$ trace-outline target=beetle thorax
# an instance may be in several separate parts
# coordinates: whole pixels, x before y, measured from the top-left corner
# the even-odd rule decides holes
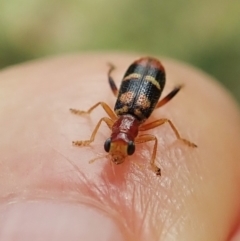
[[[138,134],[138,130],[140,123],[134,116],[130,115],[122,115],[124,116],[120,116],[119,118],[114,124],[112,128],[112,133],[111,137],[113,141],[116,138],[124,139],[126,138],[133,141]]]

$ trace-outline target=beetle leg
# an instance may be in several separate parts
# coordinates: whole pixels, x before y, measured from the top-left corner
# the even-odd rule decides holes
[[[118,90],[116,85],[112,77],[111,76],[112,71],[115,69],[115,66],[110,63],[109,64],[109,68],[110,66],[108,73],[108,81],[111,89],[115,97],[116,95],[116,98],[118,94]]]
[[[155,109],[160,107],[162,106],[171,100],[179,91],[183,86],[178,86],[174,88],[170,93],[157,103],[156,107],[155,108]]]
[[[160,168],[156,166],[155,162],[157,149],[158,139],[153,135],[148,134],[144,134],[139,136],[135,139],[135,142],[136,144],[143,143],[150,141],[154,141],[154,145],[151,158],[150,161],[151,167],[156,174],[157,175],[161,176],[161,170]]]
[[[79,109],[74,109],[70,108],[70,111],[75,114],[79,115],[86,114],[90,114],[94,109],[100,105],[102,106],[102,107],[108,115],[112,120],[116,120],[117,118],[117,117],[113,110],[104,102],[98,102],[87,111],[77,110]]]
[[[163,123],[168,123],[173,131],[177,139],[182,141],[185,144],[191,147],[197,147],[197,145],[187,140],[182,138],[179,133],[177,129],[172,122],[168,119],[161,119],[154,121],[150,123],[145,124],[139,127],[139,130],[142,131],[143,131],[155,128],[155,127],[165,124]]]
[[[113,121],[113,120],[107,117],[104,117],[100,119],[92,133],[92,134],[89,140],[83,140],[77,141],[73,141],[72,144],[78,146],[87,146],[94,141],[96,134],[97,133],[100,126],[103,120],[111,130],[112,127],[114,122]]]

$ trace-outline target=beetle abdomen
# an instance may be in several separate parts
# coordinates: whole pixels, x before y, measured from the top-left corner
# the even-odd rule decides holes
[[[118,97],[114,109],[117,115],[131,114],[136,117],[139,121],[143,121],[149,117],[154,109],[160,97],[165,84],[165,72],[163,67],[159,61],[153,58],[147,58],[143,58],[136,61],[129,67],[124,76],[120,87]]]

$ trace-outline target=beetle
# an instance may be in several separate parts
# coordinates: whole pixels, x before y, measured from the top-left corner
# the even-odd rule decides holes
[[[135,151],[135,144],[143,143],[153,141],[154,144],[150,162],[152,170],[158,175],[161,175],[161,170],[155,163],[158,141],[156,136],[149,134],[139,134],[139,132],[149,130],[164,124],[164,123],[168,123],[173,131],[177,139],[182,141],[185,144],[191,147],[197,147],[197,145],[181,137],[177,129],[174,125],[171,120],[165,118],[159,119],[149,123],[145,123],[154,110],[164,105],[168,102],[178,93],[182,86],[177,86],[167,95],[163,99],[159,101],[160,97],[165,85],[165,70],[160,61],[152,57],[144,57],[137,60],[130,65],[123,77],[119,91],[111,75],[111,74],[115,67],[111,64],[108,73],[108,82],[113,93],[117,98],[114,109],[113,111],[106,102],[99,102],[92,106],[89,110],[85,111],[74,109],[69,109],[72,113],[80,115],[85,114],[90,114],[96,107],[100,106],[104,109],[108,116],[109,117],[104,117],[99,120],[89,140],[72,141],[73,145],[80,146],[88,146],[93,142],[102,122],[105,122],[112,132],[110,137],[105,141],[104,148],[109,154],[113,163],[118,164],[123,163],[126,157],[132,155]]]

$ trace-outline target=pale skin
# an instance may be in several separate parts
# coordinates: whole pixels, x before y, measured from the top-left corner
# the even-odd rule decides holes
[[[162,176],[157,177],[150,167],[150,161],[154,141],[137,145],[135,154],[119,165],[113,164],[105,155],[103,144],[111,133],[105,122],[102,123],[90,147],[78,147],[72,145],[72,141],[89,139],[95,126],[101,118],[108,117],[101,107],[96,108],[90,115],[81,116],[70,113],[69,108],[87,110],[101,100],[113,108],[116,99],[108,86],[107,78],[108,62],[117,66],[112,75],[118,87],[128,65],[141,56],[110,54],[88,54],[61,57],[28,63],[3,70],[0,74],[0,149],[1,153],[0,166],[0,192],[1,198],[0,215],[0,237],[2,241],[9,240],[16,235],[23,238],[18,240],[33,240],[40,236],[45,240],[77,240],[100,240],[99,228],[103,233],[111,233],[105,240],[133,240],[222,241],[230,241],[239,228],[240,218],[240,116],[237,106],[228,93],[208,76],[190,67],[169,60],[161,59],[166,70],[167,82],[162,98],[168,94],[174,87],[180,84],[185,86],[171,101],[155,111],[148,121],[150,122],[165,118],[171,120],[181,136],[196,144],[198,148],[192,148],[179,141],[167,123],[142,133],[153,135],[158,139],[156,163],[161,168]],[[8,211],[13,205],[35,203],[38,210],[38,205],[53,205],[41,208],[40,216],[27,218],[32,212],[27,205],[26,211],[17,214],[18,208]],[[61,210],[67,210],[84,205],[94,211],[85,216],[74,211],[69,217],[65,213],[61,215]],[[100,156],[104,156],[89,165],[89,161]],[[64,224],[58,224],[64,214]],[[108,220],[102,221],[104,215]],[[58,210],[59,204],[64,206]]]

